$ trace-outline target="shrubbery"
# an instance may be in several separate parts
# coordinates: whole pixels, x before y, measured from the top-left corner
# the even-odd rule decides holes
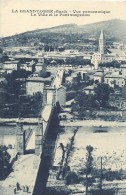
[[[68,172],[65,178],[65,182],[67,186],[68,185],[75,184],[79,182],[79,178],[77,174],[78,173],[73,172],[69,171],[71,172]]]

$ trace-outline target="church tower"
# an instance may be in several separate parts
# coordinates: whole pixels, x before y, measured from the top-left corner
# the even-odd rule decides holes
[[[99,50],[100,54],[105,54],[105,47],[106,47],[104,34],[102,30],[99,38]]]

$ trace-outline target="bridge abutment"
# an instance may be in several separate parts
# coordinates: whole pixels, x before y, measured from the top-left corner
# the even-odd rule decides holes
[[[42,124],[39,118],[39,122],[38,127],[35,134],[35,153],[36,155],[40,155],[42,151],[43,141],[43,122]]]
[[[18,154],[25,154],[25,131],[23,129],[23,124],[19,123],[18,125],[17,123],[17,129],[18,127],[17,132],[17,150]]]

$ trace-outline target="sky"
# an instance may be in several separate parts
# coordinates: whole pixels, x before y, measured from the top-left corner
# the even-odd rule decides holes
[[[50,0],[51,1],[35,0],[1,0],[0,7],[0,37],[3,37],[16,34],[27,31],[29,31],[37,29],[41,29],[45,28],[52,27],[64,24],[69,24],[74,23],[80,25],[81,25],[113,19],[119,19],[126,20],[126,2],[124,1],[104,1],[104,2],[92,0],[88,1],[80,0],[82,1],[63,1],[65,0],[60,1],[56,1]],[[73,10],[82,11],[90,11],[94,10],[99,11],[110,11],[110,13],[106,14],[92,14],[89,16],[76,17],[60,16],[31,16],[31,14],[27,13],[20,13],[20,10],[58,10],[63,11],[65,10],[73,12]]]

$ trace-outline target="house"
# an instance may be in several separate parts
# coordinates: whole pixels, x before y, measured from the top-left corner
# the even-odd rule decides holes
[[[47,68],[45,63],[43,62],[40,62],[36,63],[35,67],[35,71],[39,71],[38,72],[43,70],[43,72],[46,72]]]
[[[13,60],[14,61],[10,60],[12,61],[5,61],[2,66],[3,70],[4,70],[8,73],[7,74],[12,72],[14,70],[18,70],[19,66],[19,61]]]
[[[72,77],[75,77],[80,76],[81,78],[81,80],[86,81],[87,81],[88,77],[87,71],[83,70],[78,70],[80,71],[77,71],[73,73],[72,72]]]
[[[120,67],[121,69],[122,75],[126,76],[126,64],[122,64]]]
[[[94,82],[102,83],[104,80],[104,71],[100,70],[96,72],[95,71],[94,78]]]
[[[34,72],[35,70],[35,63],[37,63],[32,60],[29,64],[28,62],[27,65],[26,71]]]
[[[92,95],[95,94],[94,87],[96,86],[92,85],[90,86],[88,86],[83,89],[83,93],[84,91],[87,95],[92,94]]]
[[[32,60],[31,62],[27,62],[20,64],[20,69],[23,69],[27,71],[34,72],[35,70],[35,63],[37,63]]]
[[[29,77],[26,81],[26,91],[27,95],[32,95],[36,93],[36,92],[40,92],[43,93],[43,90],[45,85],[49,85],[51,83],[52,79],[52,77],[42,78],[44,77],[36,77],[33,76]]]
[[[109,86],[114,88],[115,86],[122,87],[120,88],[124,87],[125,84],[126,86],[126,77],[122,75],[107,74],[106,75],[104,78],[104,82],[108,84],[109,84]]]
[[[26,70],[27,68],[27,63],[24,63],[20,64],[20,69]]]

